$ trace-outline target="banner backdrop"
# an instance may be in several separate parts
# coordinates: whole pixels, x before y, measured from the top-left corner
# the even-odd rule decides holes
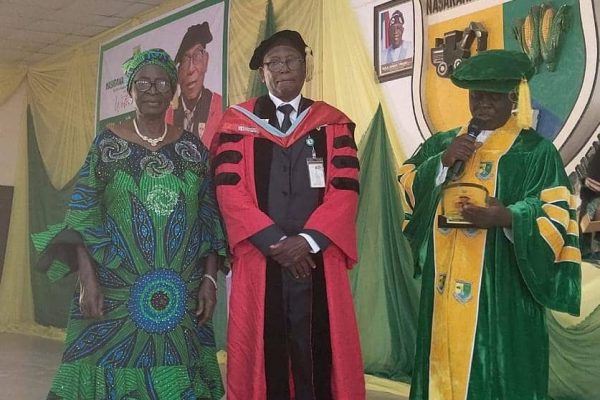
[[[135,53],[153,48],[161,48],[168,52],[174,60],[184,36],[190,27],[207,22],[212,39],[205,48],[208,61],[204,73],[195,74],[191,83],[181,81],[185,75],[180,67],[178,70],[180,77],[176,95],[172,106],[177,109],[177,101],[181,91],[181,85],[188,84],[204,85],[219,101],[219,108],[224,109],[226,96],[220,96],[226,92],[227,23],[228,19],[229,0],[207,0],[186,6],[145,24],[101,46],[100,51],[96,120],[98,129],[109,123],[127,119],[134,109],[131,99],[126,90],[122,68],[122,64]],[[189,63],[198,67],[196,59]],[[189,106],[190,110],[195,106]]]

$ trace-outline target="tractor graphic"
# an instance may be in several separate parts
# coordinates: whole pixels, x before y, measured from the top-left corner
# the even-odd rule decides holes
[[[449,77],[455,69],[459,66],[463,59],[470,57],[471,53],[470,48],[476,38],[477,40],[477,52],[482,51],[487,49],[487,41],[488,33],[484,26],[478,22],[471,22],[467,28],[463,31],[454,30],[445,33],[443,38],[435,38],[435,47],[431,49],[431,63],[435,66],[438,76],[445,78]]]

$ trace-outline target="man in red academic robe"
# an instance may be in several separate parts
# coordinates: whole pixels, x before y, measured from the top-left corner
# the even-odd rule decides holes
[[[268,95],[231,107],[224,115],[213,144],[216,192],[227,230],[233,260],[228,339],[228,399],[233,400],[360,400],[365,398],[363,370],[357,329],[347,271],[357,260],[355,221],[359,190],[356,146],[353,137],[353,123],[342,113],[328,104],[301,97],[300,92],[310,71],[311,51],[296,31],[281,31],[261,43],[250,60],[250,68],[259,72],[269,91]]]

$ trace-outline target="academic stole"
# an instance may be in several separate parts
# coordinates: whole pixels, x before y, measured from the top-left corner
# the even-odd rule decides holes
[[[434,298],[431,338],[429,376],[429,399],[451,400],[466,399],[467,395],[477,324],[479,300],[487,234],[487,229],[445,229],[439,228],[435,217],[434,228],[434,255],[435,259]],[[486,187],[490,196],[495,196],[497,180],[497,169],[500,158],[509,151],[521,131],[512,117],[507,124],[493,132],[483,144],[465,164],[464,174],[456,183],[475,183]],[[441,205],[438,205],[437,215],[441,215]]]

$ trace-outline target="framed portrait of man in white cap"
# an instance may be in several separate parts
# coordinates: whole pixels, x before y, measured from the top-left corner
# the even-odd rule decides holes
[[[380,82],[387,81],[412,74],[414,52],[414,35],[413,0],[393,0],[379,5],[374,8],[374,53],[375,69]]]

